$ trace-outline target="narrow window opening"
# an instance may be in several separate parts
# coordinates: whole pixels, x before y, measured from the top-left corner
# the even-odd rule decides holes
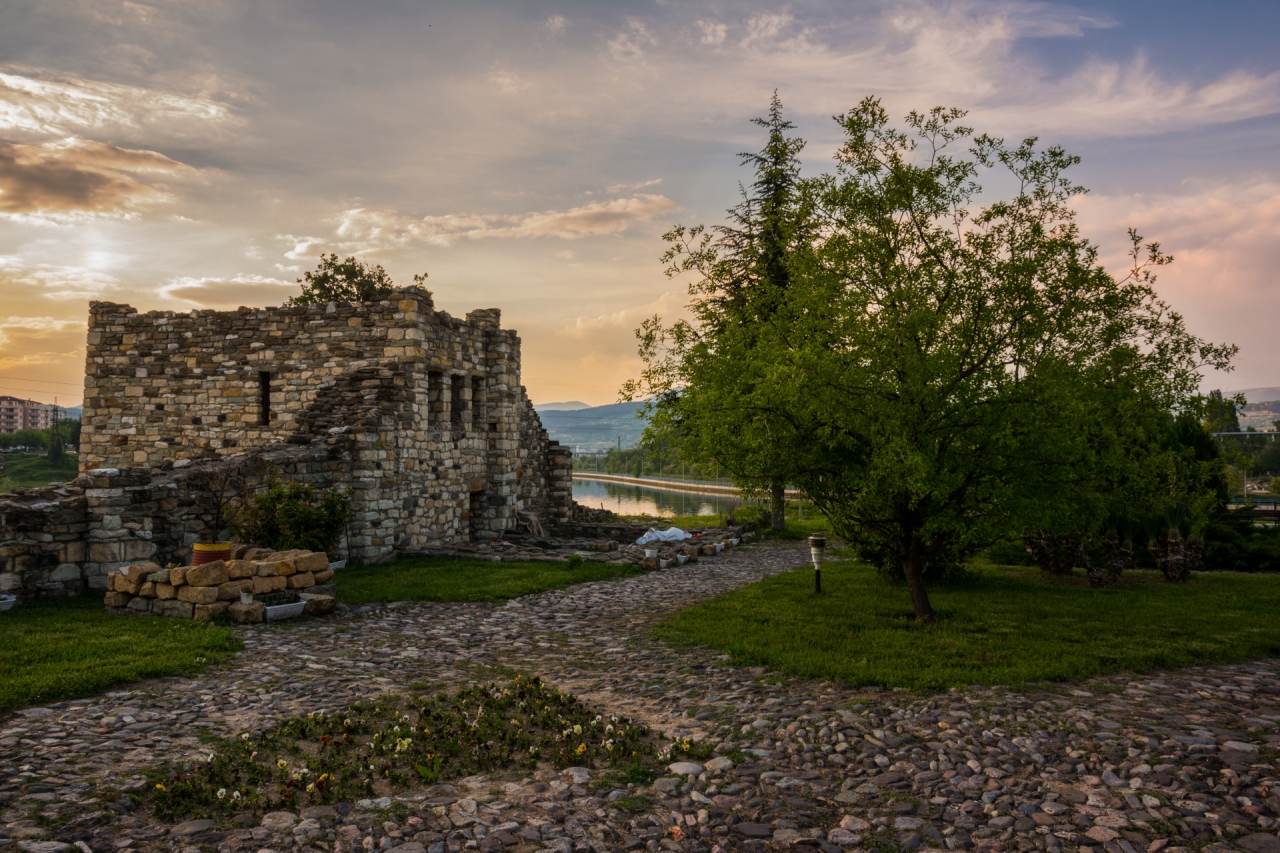
[[[259,383],[260,408],[259,419],[259,425],[269,425],[271,418],[271,373],[267,371],[260,371],[258,375]]]

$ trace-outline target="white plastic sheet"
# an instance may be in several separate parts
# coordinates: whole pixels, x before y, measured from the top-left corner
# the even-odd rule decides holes
[[[650,528],[648,532],[639,538],[636,542],[637,545],[644,545],[653,542],[666,542],[681,541],[694,537],[679,528],[672,527],[666,530],[659,530],[655,528]]]

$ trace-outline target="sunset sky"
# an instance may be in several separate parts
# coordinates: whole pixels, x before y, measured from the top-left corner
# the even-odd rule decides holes
[[[382,263],[399,283],[426,271],[439,308],[459,316],[477,307],[498,307],[523,339],[524,381],[534,401],[614,402],[620,384],[637,373],[633,330],[646,315],[676,316],[687,299],[683,284],[663,277],[660,235],[674,223],[719,223],[747,175],[735,155],[763,142],[749,118],[763,113],[774,88],[808,145],[803,157],[806,175],[825,171],[839,139],[832,117],[874,93],[895,116],[941,104],[969,110],[968,124],[1012,139],[1034,134],[1084,157],[1075,177],[1092,191],[1077,204],[1085,231],[1117,269],[1126,227],[1135,226],[1176,256],[1157,286],[1198,335],[1241,346],[1236,373],[1210,379],[1208,387],[1280,386],[1280,50],[1280,4],[1273,2],[1028,3],[1024,2],[557,3],[295,2],[5,0],[0,18],[0,393],[74,405],[80,401],[87,302],[99,299],[174,310],[278,304],[298,289],[295,280],[329,251]]]

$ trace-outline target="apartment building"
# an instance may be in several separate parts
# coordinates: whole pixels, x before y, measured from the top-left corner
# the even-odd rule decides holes
[[[66,417],[65,410],[56,406],[8,396],[0,395],[0,433],[12,433],[25,429],[43,429],[52,426],[55,421]]]

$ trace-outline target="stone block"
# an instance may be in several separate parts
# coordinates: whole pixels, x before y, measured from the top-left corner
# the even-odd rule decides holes
[[[306,589],[314,586],[315,581],[313,573],[309,572],[303,572],[289,576],[287,579],[289,589]]]
[[[254,575],[254,562],[247,560],[240,559],[225,562],[226,567],[229,580],[238,580],[250,578]]]
[[[145,582],[141,584],[138,595],[149,598],[156,598],[156,584],[152,582]]]
[[[149,574],[146,578],[147,581],[159,584],[160,583],[169,583],[170,569],[161,569],[160,571]]]
[[[260,561],[270,558],[274,552],[269,549],[257,547],[252,547],[247,549],[240,555],[240,559],[248,561]]]
[[[702,556],[714,556],[717,552],[714,544],[712,543],[701,545],[700,552]]]
[[[177,587],[177,599],[196,604],[210,604],[218,600],[218,588],[211,586],[188,586]]]
[[[6,592],[18,589],[22,586],[21,576],[13,573],[4,573],[0,575],[0,592]]]
[[[105,594],[104,602],[107,607],[113,607],[122,608],[128,605],[133,596],[123,592],[110,591]]]
[[[229,605],[228,613],[232,621],[239,623],[256,623],[264,621],[265,606],[259,602],[244,604],[236,602]]]
[[[124,550],[122,542],[95,542],[89,546],[89,561],[94,562],[118,562],[124,559],[123,554]]]
[[[253,582],[256,593],[266,593],[280,591],[286,589],[288,581],[285,577],[274,576],[272,577],[254,577]]]
[[[171,600],[156,600],[152,605],[152,615],[174,618],[190,619],[193,615],[194,604],[184,601],[169,599]]]
[[[327,583],[334,575],[334,570],[324,569],[326,570],[314,572],[314,581],[318,584]]]
[[[140,615],[150,615],[153,600],[139,597],[134,597],[127,603],[126,608],[129,612]]]
[[[326,595],[309,593],[301,593],[299,597],[306,602],[304,613],[308,615],[325,615],[333,612],[336,606],[336,598],[330,595]]]
[[[73,563],[61,563],[50,573],[49,580],[52,582],[63,582],[75,580],[79,580],[83,574],[80,567]]]
[[[206,605],[194,605],[194,619],[198,621],[211,621],[217,616],[221,614],[227,613],[230,606],[230,602],[219,601],[212,604]]]
[[[155,597],[162,600],[171,600],[176,598],[176,589],[173,585],[166,583],[159,583],[155,584]]]
[[[145,581],[147,576],[161,569],[157,564],[151,563],[141,563],[128,566],[123,572],[129,583],[140,583]]]
[[[237,580],[233,581],[228,581],[218,586],[218,601],[229,601],[238,600],[240,596],[240,589],[247,584],[244,580]]]
[[[308,591],[311,594],[318,594],[334,596],[336,601],[336,585],[330,583],[326,584],[317,584]]]
[[[287,577],[297,572],[296,564],[293,559],[263,561],[259,563],[255,573],[267,576],[278,576]]]
[[[225,563],[221,561],[214,561],[203,565],[190,567],[185,574],[185,584],[193,587],[215,587],[229,580]]]
[[[294,560],[296,567],[299,572],[315,572],[327,570],[330,561],[327,554],[320,552],[312,552]]]
[[[186,583],[186,574],[191,567],[189,566],[183,566],[174,568],[170,570],[169,583],[175,586],[180,586]]]
[[[644,557],[641,562],[641,568],[647,571],[657,571],[660,567],[659,557]]]
[[[136,539],[132,540],[126,540],[123,544],[123,559],[147,559],[153,554],[154,550],[153,544],[149,540],[141,539]],[[156,569],[160,568],[156,565]]]
[[[698,562],[699,553],[700,549],[696,546],[687,546],[681,550],[688,558],[687,562],[692,564]]]

